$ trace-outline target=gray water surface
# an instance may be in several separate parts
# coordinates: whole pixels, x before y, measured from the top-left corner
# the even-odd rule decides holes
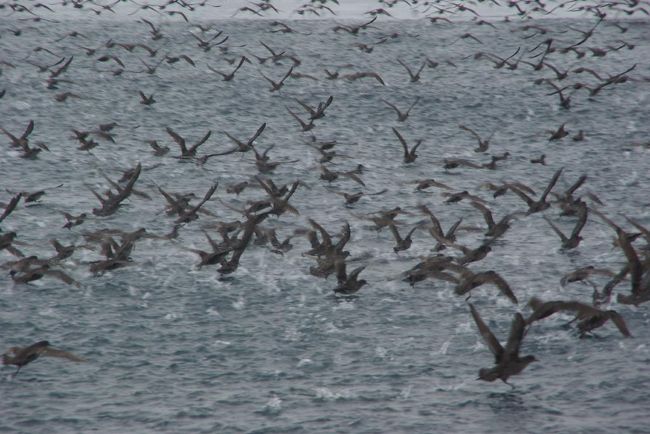
[[[398,218],[402,233],[424,218],[415,207],[426,203],[446,228],[462,216],[461,244],[476,247],[482,242],[483,217],[465,202],[445,205],[441,189],[416,193],[412,180],[432,178],[485,199],[497,218],[527,206],[512,193],[494,199],[484,182],[522,181],[540,193],[558,168],[565,167],[555,191],[562,192],[584,173],[589,178],[580,191],[597,194],[603,212],[625,227],[624,213],[650,225],[648,122],[650,118],[650,30],[647,21],[627,20],[625,34],[605,20],[586,46],[602,47],[622,38],[636,48],[609,52],[604,58],[553,53],[546,60],[561,69],[587,67],[610,76],[636,65],[627,82],[608,87],[591,99],[585,89],[574,93],[570,110],[562,109],[550,86],[533,84],[535,78],[554,78],[554,72],[521,64],[516,70],[495,69],[490,61],[472,58],[479,50],[507,57],[520,47],[525,60],[533,62],[528,51],[549,36],[568,46],[581,36],[567,26],[590,29],[594,20],[544,20],[550,33],[523,40],[522,23],[495,23],[496,28],[465,23],[432,25],[426,20],[383,21],[356,36],[332,32],[332,20],[288,22],[302,34],[271,33],[267,21],[222,20],[213,24],[227,36],[228,53],[200,50],[190,32],[201,33],[184,22],[162,22],[163,39],[152,42],[145,23],[98,21],[89,16],[74,21],[26,23],[10,17],[0,20],[0,58],[15,67],[1,66],[0,126],[19,136],[31,118],[36,123],[30,142],[49,146],[34,160],[24,160],[0,138],[0,187],[14,192],[53,187],[36,205],[21,206],[2,223],[2,231],[17,231],[22,252],[47,257],[54,253],[47,239],[84,245],[83,233],[103,228],[168,233],[174,225],[155,186],[202,196],[214,181],[220,186],[206,208],[219,218],[205,216],[181,228],[178,240],[138,240],[131,265],[96,277],[89,273],[87,262],[99,259],[98,248],[77,250],[62,268],[82,284],[79,289],[50,278],[18,286],[7,276],[0,279],[0,344],[7,348],[45,339],[88,360],[79,364],[51,358],[37,359],[12,380],[12,367],[3,368],[0,383],[0,433],[10,433],[392,432],[545,432],[647,432],[649,391],[648,306],[610,305],[623,315],[634,337],[624,340],[611,324],[580,340],[567,315],[556,315],[530,328],[520,351],[540,359],[508,384],[476,381],[478,368],[491,366],[493,358],[476,329],[464,298],[455,295],[451,284],[430,279],[410,287],[401,274],[432,252],[435,242],[424,229],[416,231],[412,248],[395,255],[390,231],[376,232],[364,214],[399,206],[411,212]],[[354,299],[334,298],[335,275],[326,280],[309,275],[308,241],[295,236],[292,250],[281,256],[251,244],[235,274],[220,278],[214,266],[197,269],[198,257],[183,247],[208,249],[202,228],[215,235],[215,222],[242,218],[218,200],[236,207],[266,197],[262,189],[247,189],[238,197],[226,193],[225,187],[257,174],[251,153],[212,158],[203,166],[173,158],[180,152],[164,129],[169,126],[193,143],[211,129],[212,137],[199,148],[199,155],[227,150],[232,146],[223,131],[245,140],[265,121],[268,126],[255,144],[274,160],[300,160],[280,166],[272,176],[276,184],[304,181],[290,202],[301,212],[268,219],[262,226],[277,228],[281,239],[314,219],[334,234],[348,221],[352,229],[350,268],[367,265],[361,276],[369,282]],[[540,213],[518,218],[483,261],[470,265],[474,271],[496,270],[509,282],[521,303],[515,307],[491,286],[474,289],[471,300],[499,339],[505,343],[514,311],[530,313],[524,303],[530,298],[591,300],[592,287],[578,283],[560,287],[560,276],[586,264],[618,271],[626,259],[612,243],[615,232],[591,214],[578,249],[566,252]],[[315,105],[332,94],[335,100],[312,132],[321,140],[337,140],[338,157],[327,167],[344,172],[363,163],[365,188],[344,177],[330,184],[320,179],[319,156],[284,106],[306,117],[293,97]],[[144,170],[135,187],[151,195],[151,201],[134,195],[111,217],[93,217],[68,232],[61,212],[90,212],[98,203],[86,186],[102,191],[107,185],[102,173],[113,179],[141,161]],[[302,60],[295,70],[319,79],[288,79],[281,91],[271,93],[261,73],[278,80],[293,62],[259,64],[250,54],[267,55],[259,41]],[[90,152],[79,151],[71,129],[91,129],[114,120],[116,144],[103,140]],[[59,60],[38,46],[74,59],[57,91],[44,89],[47,77],[25,59],[41,64]],[[495,169],[442,169],[444,158],[466,158],[481,164],[506,151],[511,155]],[[376,71],[387,85],[372,80],[326,80],[324,70]],[[391,127],[397,127],[409,143],[423,139],[416,162],[406,166]],[[230,83],[206,68],[230,71],[226,58],[251,57]],[[421,81],[411,84],[397,57],[416,69],[428,57],[441,65],[423,70]],[[164,55],[188,55],[196,63],[162,63],[154,75],[138,72]],[[459,127],[462,123],[491,138],[488,154],[475,154],[476,141]],[[154,59],[141,49],[105,48],[107,39],[119,43],[145,43],[160,50]],[[365,197],[350,209],[336,192],[382,191],[386,194]],[[381,98],[405,108],[418,97],[422,99],[403,124]],[[554,207],[543,212],[568,233],[575,223]],[[154,157],[145,141],[154,139],[172,149],[166,157]],[[125,65],[122,75],[113,75],[117,63],[96,61],[103,53],[118,56]],[[572,135],[554,143],[547,139],[563,122]],[[138,90],[155,95],[157,103],[147,108],[139,103]],[[598,82],[587,74],[572,74],[564,82]],[[53,96],[66,90],[82,97],[57,103]],[[372,43],[388,38],[368,54],[352,44]],[[547,167],[528,162],[546,153]],[[484,43],[457,38],[469,31]],[[57,40],[74,29],[85,36]],[[90,57],[79,46],[100,48]],[[582,128],[585,141],[570,140]],[[596,276],[593,281],[601,288],[608,279]],[[13,194],[2,191],[0,199],[6,203]],[[615,291],[629,292],[629,280]],[[22,27],[20,37],[7,30]],[[2,261],[15,259],[3,250]]]

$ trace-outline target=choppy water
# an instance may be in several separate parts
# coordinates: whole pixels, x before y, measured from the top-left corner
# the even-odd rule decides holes
[[[352,226],[351,256],[368,267],[361,275],[370,282],[352,301],[333,298],[334,281],[309,276],[308,242],[295,237],[293,250],[282,256],[252,245],[235,274],[221,280],[213,267],[196,268],[197,257],[180,246],[206,248],[201,228],[213,228],[215,219],[206,215],[182,229],[176,241],[142,240],[137,243],[131,266],[98,276],[91,275],[85,262],[99,258],[96,251],[78,249],[64,267],[81,285],[80,289],[49,279],[19,286],[3,276],[0,288],[1,346],[24,345],[43,339],[90,360],[85,365],[44,358],[29,365],[13,380],[7,367],[0,382],[0,432],[170,432],[647,432],[649,388],[648,307],[611,306],[624,316],[635,338],[625,340],[608,324],[592,338],[579,339],[573,329],[562,326],[570,317],[557,315],[530,329],[521,350],[540,359],[512,381],[518,387],[475,381],[478,369],[493,363],[461,298],[442,281],[424,281],[411,288],[400,275],[430,252],[435,243],[424,230],[415,232],[413,248],[396,256],[389,231],[376,232],[358,215],[399,206],[414,214],[399,217],[403,230],[421,219],[415,205],[428,204],[446,228],[462,216],[464,226],[484,226],[480,213],[465,203],[446,205],[440,191],[414,192],[413,179],[433,178],[486,199],[497,217],[526,206],[512,193],[494,200],[482,183],[516,179],[541,189],[559,167],[565,168],[556,190],[563,191],[583,173],[589,177],[584,188],[602,198],[604,212],[622,223],[621,212],[650,224],[648,129],[650,81],[650,28],[645,21],[628,21],[626,34],[604,21],[587,45],[603,47],[620,38],[636,46],[599,57],[552,54],[546,60],[563,69],[584,66],[612,76],[637,63],[628,82],[607,88],[591,100],[583,90],[573,96],[571,110],[561,109],[549,86],[534,85],[533,80],[555,74],[521,65],[517,70],[494,69],[490,62],[471,57],[480,50],[506,57],[518,47],[525,53],[550,35],[566,44],[580,37],[567,26],[589,29],[592,20],[546,20],[549,34],[522,40],[521,23],[498,23],[496,29],[469,23],[431,25],[426,21],[383,22],[356,37],[332,31],[332,21],[291,22],[292,28],[311,35],[270,33],[269,22],[228,20],[214,23],[229,39],[230,54],[200,51],[189,31],[200,33],[183,22],[162,23],[163,40],[151,41],[144,23],[78,20],[55,23],[26,23],[8,18],[0,21],[0,59],[15,66],[1,65],[0,126],[18,135],[32,118],[36,126],[29,143],[44,142],[50,148],[35,160],[22,160],[3,137],[0,152],[1,188],[20,192],[55,186],[37,205],[21,206],[2,225],[3,231],[15,230],[26,254],[53,255],[48,239],[83,245],[82,233],[105,227],[166,233],[174,226],[154,185],[201,196],[214,181],[221,186],[206,208],[225,221],[241,218],[215,199],[237,206],[265,195],[260,189],[246,190],[239,198],[225,193],[225,186],[249,178],[257,172],[250,155],[215,157],[202,166],[175,160],[178,149],[164,130],[168,125],[193,142],[210,129],[214,133],[198,154],[231,148],[222,130],[245,139],[265,121],[268,126],[256,143],[275,160],[299,159],[298,163],[281,165],[272,178],[279,184],[301,178],[310,189],[300,187],[291,202],[301,213],[265,221],[286,236],[313,218],[335,233],[346,220]],[[510,282],[524,311],[527,298],[591,300],[591,287],[578,284],[560,288],[559,276],[580,266],[595,265],[618,270],[625,258],[612,244],[613,231],[591,216],[580,248],[566,253],[540,213],[519,219],[475,270],[495,269]],[[351,180],[320,181],[318,156],[284,106],[298,109],[294,96],[315,105],[331,95],[335,101],[313,131],[322,140],[337,139],[337,151],[350,157],[334,159],[333,170],[349,170],[363,163],[366,192],[388,189],[385,195],[364,198],[351,210],[335,192],[360,190]],[[113,178],[140,161],[145,169],[136,187],[150,194],[152,201],[134,196],[112,217],[93,218],[67,232],[61,212],[89,212],[98,203],[86,187],[105,188],[102,171]],[[206,65],[229,72],[225,57],[266,53],[258,40],[302,59],[296,70],[319,79],[289,79],[281,91],[270,93],[259,72],[278,79],[292,63],[244,65],[233,82],[222,82]],[[474,153],[475,141],[457,125],[466,124],[486,136],[493,133],[490,154],[511,153],[495,170],[443,170],[442,159],[456,156],[486,163],[490,157]],[[489,287],[475,290],[472,300],[500,339],[505,340],[515,308]],[[197,65],[163,63],[155,75],[142,74],[139,58],[154,64],[145,52],[101,47],[108,39],[122,43],[144,42],[165,54],[190,56]],[[89,129],[115,120],[116,143],[104,142],[90,152],[77,151],[71,129]],[[43,64],[56,59],[37,46],[74,59],[58,91],[45,89],[45,75],[24,59]],[[343,71],[376,70],[386,82],[326,80],[323,70],[347,66]],[[405,166],[392,127],[396,126],[410,143],[423,138],[417,162]],[[424,68],[420,82],[411,84],[397,57],[416,68],[426,57],[441,63],[436,69]],[[565,122],[572,135],[583,129],[587,140],[548,142],[549,132]],[[407,121],[399,124],[382,98],[404,108],[418,96],[422,98]],[[116,54],[127,66],[120,76],[111,75],[116,66],[95,61],[103,54]],[[353,47],[354,42],[369,43],[398,31],[369,55]],[[145,141],[155,139],[172,148],[167,157],[154,157]],[[574,222],[554,208],[544,212],[569,232]],[[481,243],[481,232],[463,231],[458,241],[472,247]],[[157,103],[149,108],[139,104],[138,90],[155,94]],[[59,103],[52,96],[67,90],[83,97]],[[463,40],[450,44],[467,31],[484,43]],[[587,75],[571,75],[564,82],[591,81]],[[79,46],[100,47],[95,55],[87,57]],[[528,161],[546,153],[546,168]],[[58,39],[73,29],[87,37]],[[18,26],[24,31],[18,37],[8,31]],[[616,290],[630,290],[627,281]]]

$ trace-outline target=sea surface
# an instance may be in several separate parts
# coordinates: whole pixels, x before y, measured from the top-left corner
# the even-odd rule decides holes
[[[538,44],[551,37],[559,48],[578,42],[595,23],[594,18],[537,20],[547,33],[521,30],[528,21],[495,22],[493,27],[468,21],[451,24],[426,20],[380,20],[357,36],[333,30],[335,20],[286,21],[297,33],[272,33],[271,21],[228,19],[201,22],[215,27],[207,34],[176,17],[152,18],[164,36],[155,42],[137,15],[126,21],[96,19],[90,12],[54,22],[19,21],[25,14],[0,19],[0,92],[0,126],[18,137],[31,119],[36,123],[29,144],[43,143],[50,149],[32,160],[21,158],[4,134],[0,139],[0,201],[7,202],[15,192],[51,188],[36,204],[21,205],[1,224],[4,232],[17,231],[17,247],[27,255],[52,256],[51,238],[80,247],[60,268],[81,283],[79,288],[48,277],[27,285],[13,283],[6,267],[0,275],[0,345],[2,349],[43,340],[89,360],[85,363],[42,357],[11,378],[15,367],[2,367],[0,379],[0,433],[383,433],[477,432],[481,433],[648,433],[650,390],[649,306],[608,305],[624,316],[633,337],[625,340],[611,323],[580,340],[569,315],[555,315],[530,327],[520,350],[539,359],[507,384],[476,381],[479,368],[492,366],[493,357],[476,329],[464,297],[456,296],[450,283],[430,279],[409,287],[403,273],[432,252],[436,243],[424,227],[415,231],[411,249],[395,254],[390,230],[376,231],[367,215],[399,206],[409,213],[397,217],[401,234],[427,219],[416,206],[426,204],[446,228],[462,217],[458,243],[475,248],[484,240],[485,221],[467,201],[446,205],[442,188],[416,192],[414,180],[433,178],[459,191],[466,190],[484,199],[497,218],[527,206],[512,192],[494,199],[485,182],[522,181],[540,194],[558,168],[565,168],[553,191],[561,193],[585,173],[588,178],[577,194],[594,193],[603,205],[584,199],[627,229],[624,214],[650,226],[650,27],[646,20],[621,20],[625,33],[606,19],[580,48],[634,45],[602,56],[550,53],[545,60],[560,69],[591,68],[607,78],[636,65],[626,82],[606,87],[592,98],[584,88],[572,94],[570,109],[561,108],[551,85],[534,83],[539,78],[555,79],[555,72],[520,63],[516,69],[500,68],[475,53],[482,52],[534,62]],[[246,141],[264,122],[268,125],[255,144],[275,161],[286,161],[270,177],[279,185],[302,180],[290,203],[300,212],[267,219],[261,226],[276,228],[281,240],[315,220],[335,236],[346,221],[352,229],[348,270],[365,264],[361,277],[369,281],[355,297],[334,297],[335,275],[325,280],[308,274],[315,259],[302,254],[311,247],[303,236],[292,238],[293,249],[282,255],[251,244],[235,273],[221,278],[214,266],[197,267],[198,257],[187,248],[209,250],[203,230],[218,238],[214,223],[242,218],[235,209],[267,196],[261,188],[249,188],[238,196],[226,193],[226,187],[257,175],[252,153],[212,157],[203,165],[175,158],[180,150],[164,129],[170,127],[193,143],[211,129],[212,135],[197,154],[219,153],[234,146],[224,132]],[[562,275],[587,264],[619,271],[626,259],[613,243],[614,231],[591,213],[579,248],[565,252],[542,214],[570,233],[576,221],[553,207],[541,213],[518,217],[484,260],[469,265],[474,271],[495,270],[507,280],[520,301],[516,307],[490,285],[474,289],[470,299],[497,337],[505,343],[515,311],[529,315],[528,298],[591,301],[592,287],[581,283],[560,286]],[[176,240],[138,240],[129,266],[95,276],[87,263],[101,258],[96,244],[85,249],[84,233],[107,228],[165,234],[175,225],[157,188],[202,196],[214,182],[220,186],[205,208],[212,213],[182,227]],[[112,217],[91,216],[98,203],[88,187],[102,191],[125,170],[141,162],[143,169],[135,188],[151,197],[131,196]],[[331,183],[320,179],[320,154],[310,145],[312,132],[320,141],[335,140],[338,157],[326,165],[330,170],[350,171],[362,163],[365,188],[345,176]],[[301,61],[293,70],[316,78],[289,78],[279,92],[272,92],[262,74],[277,81],[291,68],[291,59],[261,64],[251,55],[268,56],[260,41]],[[307,119],[295,97],[313,106],[332,95],[334,101],[312,131],[303,133],[286,108]],[[115,143],[97,138],[99,147],[80,152],[72,130],[90,130],[115,121]],[[47,75],[34,66],[57,62],[59,56],[73,59],[57,90],[46,89]],[[443,169],[444,158],[463,158],[481,164],[507,151],[511,155],[494,169]],[[411,145],[422,139],[415,164],[403,164],[401,146],[390,128],[396,127]],[[323,69],[345,73],[373,70],[385,80],[327,80]],[[207,39],[221,30],[228,50],[201,51],[193,34]],[[143,73],[143,62],[154,64],[165,56],[188,55],[194,62],[161,63],[155,74]],[[207,67],[226,72],[241,54],[251,58],[228,83]],[[488,153],[475,153],[476,140],[458,125],[468,126],[484,137],[492,136]],[[63,212],[91,214],[83,225],[63,230]],[[439,65],[424,67],[419,82],[411,83],[398,58],[417,71],[427,57]],[[406,122],[399,122],[382,98],[404,109],[420,97]],[[347,207],[338,192],[379,192]],[[105,47],[107,41],[126,44],[143,43],[159,50],[155,58],[140,48]],[[599,83],[592,75],[571,73],[559,84]],[[148,139],[172,148],[164,158],[152,155]],[[570,135],[556,142],[548,138],[563,122]],[[155,97],[155,105],[141,105],[138,90]],[[81,97],[57,102],[53,95],[68,91]],[[97,60],[103,55],[116,55],[125,66]],[[371,54],[359,50],[354,43],[376,44]],[[545,153],[547,166],[529,162]],[[608,278],[595,276],[592,281],[601,289]],[[629,293],[628,279],[614,293]],[[2,250],[1,262],[16,259]],[[482,42],[458,37],[469,32]],[[88,57],[81,46],[98,50]],[[584,141],[571,140],[582,129]]]

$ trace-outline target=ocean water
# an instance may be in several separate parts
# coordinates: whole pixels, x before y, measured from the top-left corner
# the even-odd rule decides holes
[[[527,208],[512,192],[495,199],[486,182],[521,181],[540,193],[558,168],[565,168],[554,190],[561,193],[584,173],[589,177],[578,194],[594,193],[604,204],[596,206],[623,227],[626,215],[650,225],[648,121],[650,117],[650,28],[645,20],[621,20],[625,33],[606,19],[582,47],[633,46],[599,56],[554,52],[545,59],[561,70],[589,67],[604,76],[615,75],[635,65],[627,81],[605,88],[594,97],[583,89],[572,94],[570,110],[561,108],[552,88],[534,80],[556,76],[549,68],[495,69],[479,52],[534,61],[535,46],[551,37],[560,48],[576,43],[596,22],[587,18],[539,20],[548,33],[535,35],[520,21],[479,26],[469,21],[433,24],[424,19],[379,21],[357,35],[333,31],[335,20],[286,21],[297,33],[273,33],[270,20],[202,20],[215,28],[206,34],[182,20],[153,18],[164,37],[154,41],[143,22],[98,19],[91,13],[78,11],[51,22],[20,21],[24,14],[0,19],[0,61],[0,92],[0,127],[19,136],[31,119],[36,123],[29,144],[44,143],[49,149],[33,160],[22,159],[4,135],[0,140],[0,201],[7,202],[14,192],[50,188],[37,204],[22,204],[2,224],[3,232],[17,231],[18,248],[27,255],[53,256],[50,238],[79,247],[60,267],[81,283],[79,289],[48,277],[28,285],[13,283],[6,267],[0,282],[0,344],[6,348],[44,340],[89,360],[86,364],[42,357],[11,378],[14,367],[3,367],[0,379],[0,433],[12,433],[391,432],[545,432],[647,432],[649,388],[648,306],[610,305],[624,317],[634,337],[625,340],[610,323],[581,340],[567,315],[556,315],[530,327],[520,351],[540,359],[507,384],[476,381],[478,369],[491,366],[493,357],[479,336],[464,297],[455,296],[452,284],[430,279],[409,287],[402,274],[432,252],[435,242],[424,228],[415,231],[411,249],[395,254],[389,230],[376,231],[366,215],[398,206],[409,212],[397,218],[402,235],[425,218],[416,206],[426,204],[446,228],[462,217],[458,243],[475,248],[484,240],[482,215],[465,201],[446,205],[442,190],[415,191],[415,180],[431,178],[482,197],[497,217]],[[251,153],[212,157],[203,165],[177,159],[178,147],[164,129],[170,127],[193,143],[209,130],[213,133],[197,154],[224,152],[233,146],[224,131],[245,141],[263,122],[268,125],[255,144],[275,161],[286,161],[269,176],[278,184],[303,181],[290,202],[301,214],[268,218],[261,226],[276,228],[281,240],[314,219],[335,235],[346,221],[352,229],[348,270],[361,265],[368,284],[353,298],[334,297],[335,275],[326,280],[309,275],[308,240],[296,235],[284,256],[251,244],[235,273],[221,278],[214,266],[197,267],[198,257],[187,248],[209,249],[203,230],[216,237],[215,223],[243,218],[233,209],[266,197],[262,188],[249,188],[238,196],[226,193],[226,187],[258,174]],[[473,271],[495,270],[507,280],[520,301],[516,307],[489,285],[473,290],[471,300],[499,339],[506,342],[514,312],[531,313],[525,302],[530,298],[591,300],[591,285],[560,285],[561,275],[588,264],[618,271],[626,259],[613,243],[614,231],[591,213],[579,248],[566,252],[542,215],[549,217],[568,234],[576,221],[554,208],[517,219],[484,260],[469,265]],[[220,186],[205,208],[212,213],[182,227],[176,240],[138,240],[129,266],[95,277],[87,263],[100,258],[98,245],[85,247],[84,233],[106,228],[165,234],[175,225],[157,188],[202,196],[214,182]],[[89,217],[83,225],[66,230],[62,213],[90,212],[99,204],[87,187],[102,191],[109,185],[102,175],[115,179],[140,161],[143,171],[135,187],[151,198],[131,196],[112,217]],[[312,133],[320,140],[336,140],[338,157],[326,165],[330,170],[349,171],[362,164],[364,187],[345,177],[331,183],[320,179],[320,155],[310,146]],[[251,55],[268,56],[260,41],[301,61],[293,70],[316,78],[289,78],[279,92],[271,92],[262,74],[278,80],[294,63],[287,59],[261,64]],[[303,132],[286,107],[306,118],[295,97],[314,106],[332,95],[334,101],[312,131]],[[99,147],[80,152],[72,130],[90,130],[115,121],[115,143],[97,138]],[[444,158],[463,158],[481,164],[506,151],[511,155],[494,169],[443,169]],[[74,56],[58,90],[46,89],[47,75],[36,67]],[[411,144],[422,139],[416,163],[405,165],[392,126]],[[327,80],[324,69],[344,74],[372,70],[384,79]],[[192,33],[206,40],[221,30],[227,47],[201,51]],[[476,139],[458,127],[465,124],[484,137],[492,136],[487,154],[475,153]],[[232,71],[227,59],[250,57],[229,83],[210,70]],[[420,81],[411,83],[398,58],[416,70],[428,58],[440,65],[423,68]],[[143,73],[143,62],[154,65],[166,56],[188,55],[194,63],[162,61],[155,74]],[[400,122],[382,99],[404,109],[420,97],[406,122]],[[350,208],[338,193],[383,191],[383,195],[365,196]],[[570,72],[561,84],[598,83],[594,76]],[[123,44],[143,43],[159,51],[154,58],[141,48],[106,47],[107,40]],[[171,149],[165,157],[153,156],[146,141],[155,140]],[[549,142],[550,133],[565,122],[569,137]],[[116,61],[98,62],[102,55],[116,55],[125,66],[119,76]],[[156,104],[142,106],[138,91],[155,95]],[[53,96],[67,91],[80,96],[58,103]],[[371,54],[359,50],[356,43],[376,44]],[[529,162],[545,153],[547,166]],[[481,41],[458,39],[468,31]],[[601,288],[608,279],[596,276],[593,280]],[[627,280],[614,293],[629,292]],[[582,129],[585,141],[571,140]],[[88,57],[81,46],[98,50]],[[15,259],[2,250],[2,262]]]

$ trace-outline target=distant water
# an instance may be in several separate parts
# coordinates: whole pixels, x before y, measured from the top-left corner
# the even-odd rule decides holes
[[[648,307],[611,306],[624,316],[635,338],[624,340],[610,324],[597,331],[595,338],[579,339],[567,316],[554,316],[530,329],[520,351],[540,359],[508,385],[476,381],[478,368],[491,366],[494,358],[482,342],[463,298],[455,296],[449,283],[429,280],[410,287],[401,276],[436,244],[424,229],[415,232],[413,247],[396,255],[389,231],[376,232],[363,214],[399,206],[412,213],[398,218],[402,233],[423,219],[415,205],[428,204],[446,228],[462,216],[459,243],[474,247],[481,243],[482,216],[465,202],[446,205],[440,189],[415,193],[413,180],[431,178],[484,198],[498,218],[526,205],[511,193],[494,200],[485,182],[522,181],[540,193],[557,168],[565,167],[555,191],[562,192],[584,173],[589,178],[579,192],[593,192],[603,201],[602,211],[623,225],[622,213],[650,226],[648,123],[650,116],[650,28],[645,21],[625,21],[625,34],[605,20],[585,47],[620,46],[620,39],[636,46],[602,56],[551,53],[546,60],[562,70],[588,67],[607,77],[637,64],[628,82],[610,86],[591,99],[585,89],[573,93],[571,110],[561,109],[549,85],[534,85],[535,78],[554,78],[554,72],[521,64],[516,70],[495,69],[489,60],[472,58],[479,50],[505,57],[517,50],[531,63],[529,50],[551,36],[560,48],[581,39],[572,28],[590,29],[593,20],[543,20],[549,33],[526,39],[521,23],[495,23],[496,27],[416,21],[383,22],[357,36],[332,32],[332,21],[288,23],[302,34],[271,33],[268,21],[215,21],[215,28],[228,35],[228,53],[200,50],[190,32],[201,33],[183,22],[161,24],[162,40],[152,41],[143,22],[97,22],[89,19],[53,23],[20,22],[10,17],[0,20],[0,59],[14,66],[1,65],[0,126],[18,136],[32,118],[36,126],[29,142],[48,145],[36,160],[22,160],[3,136],[0,140],[0,188],[23,192],[57,185],[37,205],[22,206],[2,224],[3,231],[15,230],[25,254],[52,256],[49,239],[82,245],[84,232],[108,227],[165,234],[174,226],[155,187],[201,195],[216,181],[220,189],[205,207],[226,222],[242,218],[216,199],[238,208],[265,196],[261,189],[248,189],[238,197],[225,193],[225,186],[251,178],[257,172],[250,154],[211,158],[203,167],[175,159],[179,149],[164,130],[168,125],[193,143],[211,129],[212,136],[199,150],[199,155],[226,150],[232,146],[223,131],[245,140],[265,121],[268,126],[256,143],[274,160],[300,160],[280,166],[272,177],[277,184],[304,180],[291,202],[301,213],[264,221],[284,238],[313,218],[335,234],[347,220],[352,228],[350,266],[368,265],[362,276],[370,282],[353,300],[333,298],[334,276],[326,280],[310,276],[307,240],[295,237],[292,251],[278,256],[265,247],[250,246],[237,272],[221,280],[213,267],[195,268],[199,258],[182,247],[208,249],[202,228],[215,235],[213,217],[205,216],[181,229],[178,241],[140,240],[136,245],[131,266],[95,277],[85,263],[99,258],[97,250],[78,249],[64,269],[83,284],[80,289],[47,278],[30,285],[16,285],[6,276],[0,286],[0,325],[3,349],[44,339],[90,360],[83,365],[49,358],[30,363],[13,381],[6,367],[0,380],[0,433],[100,432],[104,433],[371,432],[505,432],[582,433],[647,432],[650,394]],[[527,298],[591,300],[591,286],[576,284],[560,287],[561,275],[586,264],[619,270],[625,259],[612,245],[613,231],[591,215],[580,248],[567,253],[540,214],[519,218],[474,270],[497,270],[511,284],[525,314]],[[314,105],[333,94],[334,102],[312,132],[320,139],[338,141],[332,170],[347,171],[363,163],[365,188],[345,178],[330,184],[320,179],[319,156],[284,107],[303,114],[293,97]],[[131,197],[113,217],[93,218],[68,232],[61,211],[88,212],[99,204],[87,188],[106,189],[103,173],[113,179],[140,161],[144,170],[136,186],[152,198]],[[505,342],[515,308],[491,286],[474,290],[472,300],[496,335]],[[261,73],[276,80],[287,72],[292,61],[258,64],[251,55],[267,56],[259,41],[302,60],[295,70],[318,79],[289,79],[280,92],[270,93]],[[116,144],[103,140],[90,152],[77,151],[72,129],[91,129],[114,120]],[[44,89],[47,76],[29,63],[53,64],[60,56],[75,56],[57,91]],[[443,169],[443,159],[459,157],[482,163],[508,150],[511,158],[498,163],[498,169]],[[375,71],[387,82],[385,88],[371,78],[353,82],[325,79],[324,70]],[[410,144],[422,138],[418,161],[406,166],[391,127],[396,127]],[[233,67],[224,60],[245,54],[252,59],[227,83],[206,67],[229,72]],[[417,69],[427,57],[440,65],[423,70],[420,82],[411,84],[397,57]],[[489,155],[475,153],[476,141],[459,127],[462,123],[491,138]],[[385,195],[364,197],[351,209],[336,192],[385,190]],[[139,73],[144,65],[184,53],[196,63],[162,63],[154,75]],[[422,99],[403,124],[381,100],[385,99],[404,109],[418,97]],[[105,48],[106,43],[144,43],[159,50],[154,59],[141,49]],[[552,208],[544,213],[568,233],[575,223]],[[172,149],[166,157],[154,157],[145,141],[154,139]],[[571,134],[559,142],[549,142],[550,132],[564,123]],[[571,74],[562,83],[598,83],[590,74]],[[148,108],[139,103],[138,91],[155,95],[157,103]],[[126,66],[120,76],[115,61],[97,62],[105,53],[117,56]],[[82,97],[56,103],[53,95],[67,91]],[[383,41],[368,54],[353,46]],[[544,153],[548,166],[529,164]],[[468,31],[483,43],[457,38]],[[74,29],[84,36],[60,39]],[[587,140],[570,140],[581,129]],[[81,46],[99,49],[88,57]],[[630,284],[624,281],[616,291],[627,292]],[[0,200],[6,202],[12,195],[3,191]]]

